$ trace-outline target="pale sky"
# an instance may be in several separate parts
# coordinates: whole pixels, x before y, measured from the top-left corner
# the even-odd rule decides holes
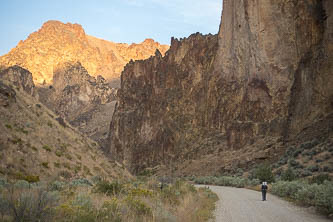
[[[147,38],[152,38],[157,41],[164,44],[170,44],[170,40],[172,36],[178,38],[186,37],[193,33],[198,32],[205,34],[211,33],[217,34],[221,17],[222,7],[222,0],[0,0],[1,11],[0,16],[0,27],[2,32],[0,36],[0,55],[6,54],[12,48],[16,46],[19,41],[27,38],[29,34],[39,29],[43,23],[49,20],[58,20],[66,23],[68,22],[81,24],[85,30],[86,34],[115,42],[134,43],[138,43]]]

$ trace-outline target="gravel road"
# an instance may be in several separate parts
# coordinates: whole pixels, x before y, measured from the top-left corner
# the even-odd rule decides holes
[[[260,192],[244,189],[227,187],[213,186],[209,186],[210,189],[218,195],[220,199],[217,204],[215,214],[216,218],[216,222],[333,222],[325,217],[317,215],[306,208],[299,207],[292,204],[268,193],[267,196],[267,201],[262,201]]]

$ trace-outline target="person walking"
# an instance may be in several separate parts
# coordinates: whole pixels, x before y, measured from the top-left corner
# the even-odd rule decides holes
[[[262,182],[261,190],[262,192],[262,201],[266,201],[266,194],[268,189],[267,182]]]

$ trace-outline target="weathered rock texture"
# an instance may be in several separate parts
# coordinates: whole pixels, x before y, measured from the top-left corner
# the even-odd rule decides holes
[[[1,71],[0,72],[0,79],[2,79],[10,82],[18,88],[23,90],[27,93],[32,96],[36,95],[35,89],[35,85],[33,81],[31,73],[29,71],[18,66],[13,66],[8,68]]]
[[[7,67],[15,65],[18,65],[31,71],[36,84],[51,83],[53,78],[53,69],[59,63],[80,61],[92,76],[96,76],[101,75],[108,80],[118,78],[125,64],[132,59],[135,60],[149,58],[158,48],[163,54],[170,46],[160,44],[151,39],[147,39],[143,42],[139,44],[130,44],[114,43],[86,35],[81,25],[69,23],[65,24],[58,21],[49,21],[44,23],[41,29],[33,33],[25,41],[20,41],[18,45],[7,54],[0,58],[0,64]]]
[[[116,89],[111,88],[102,76],[97,76],[97,78],[90,76],[86,69],[78,62],[74,63],[62,63],[55,67],[53,77],[53,85],[48,87],[39,88],[40,101],[53,110],[72,125],[79,128],[78,129],[86,134],[98,142],[104,141],[106,137],[111,119],[109,112],[113,113],[114,101],[116,98]]]
[[[322,125],[323,130],[311,132],[306,139],[332,137],[333,87],[333,49],[333,2],[328,0],[317,1],[313,0],[269,1],[224,0],[222,19],[218,36],[204,36],[196,34],[180,41],[172,39],[170,50],[163,57],[157,52],[155,57],[149,59],[128,64],[122,74],[121,88],[118,93],[120,98],[113,117],[110,129],[110,152],[113,157],[123,161],[132,172],[138,172],[145,168],[165,165],[181,174],[211,174],[239,167],[245,167],[264,160],[277,158],[284,150],[285,145],[297,139],[302,140],[302,133],[319,122],[327,122]]]

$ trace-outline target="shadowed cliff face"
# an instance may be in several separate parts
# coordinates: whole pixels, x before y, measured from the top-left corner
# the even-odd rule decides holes
[[[112,114],[116,98],[116,89],[110,87],[106,81],[102,76],[95,77],[91,76],[83,66],[79,62],[75,63],[62,63],[55,67],[53,77],[53,85],[49,87],[38,87],[41,102],[53,110],[72,125],[76,127],[90,137],[104,146],[104,142],[106,138],[111,118],[110,111]]]
[[[316,130],[304,136],[305,131],[323,121],[331,122],[333,90],[332,62],[333,20],[333,3],[327,0],[319,1],[309,0],[295,1],[258,1],[224,0],[222,20],[218,36],[204,36],[196,34],[182,40],[172,40],[171,47],[163,59],[159,53],[147,60],[128,64],[122,74],[121,89],[119,93],[120,100],[114,114],[110,129],[110,151],[113,157],[123,161],[133,172],[139,172],[142,168],[167,165],[171,168],[176,164],[178,169],[172,169],[181,174],[212,174],[218,171],[228,170],[240,166],[245,166],[269,159],[276,159],[284,150],[284,144],[292,141],[319,137],[324,139],[332,136],[331,124],[322,125],[322,130]]]

